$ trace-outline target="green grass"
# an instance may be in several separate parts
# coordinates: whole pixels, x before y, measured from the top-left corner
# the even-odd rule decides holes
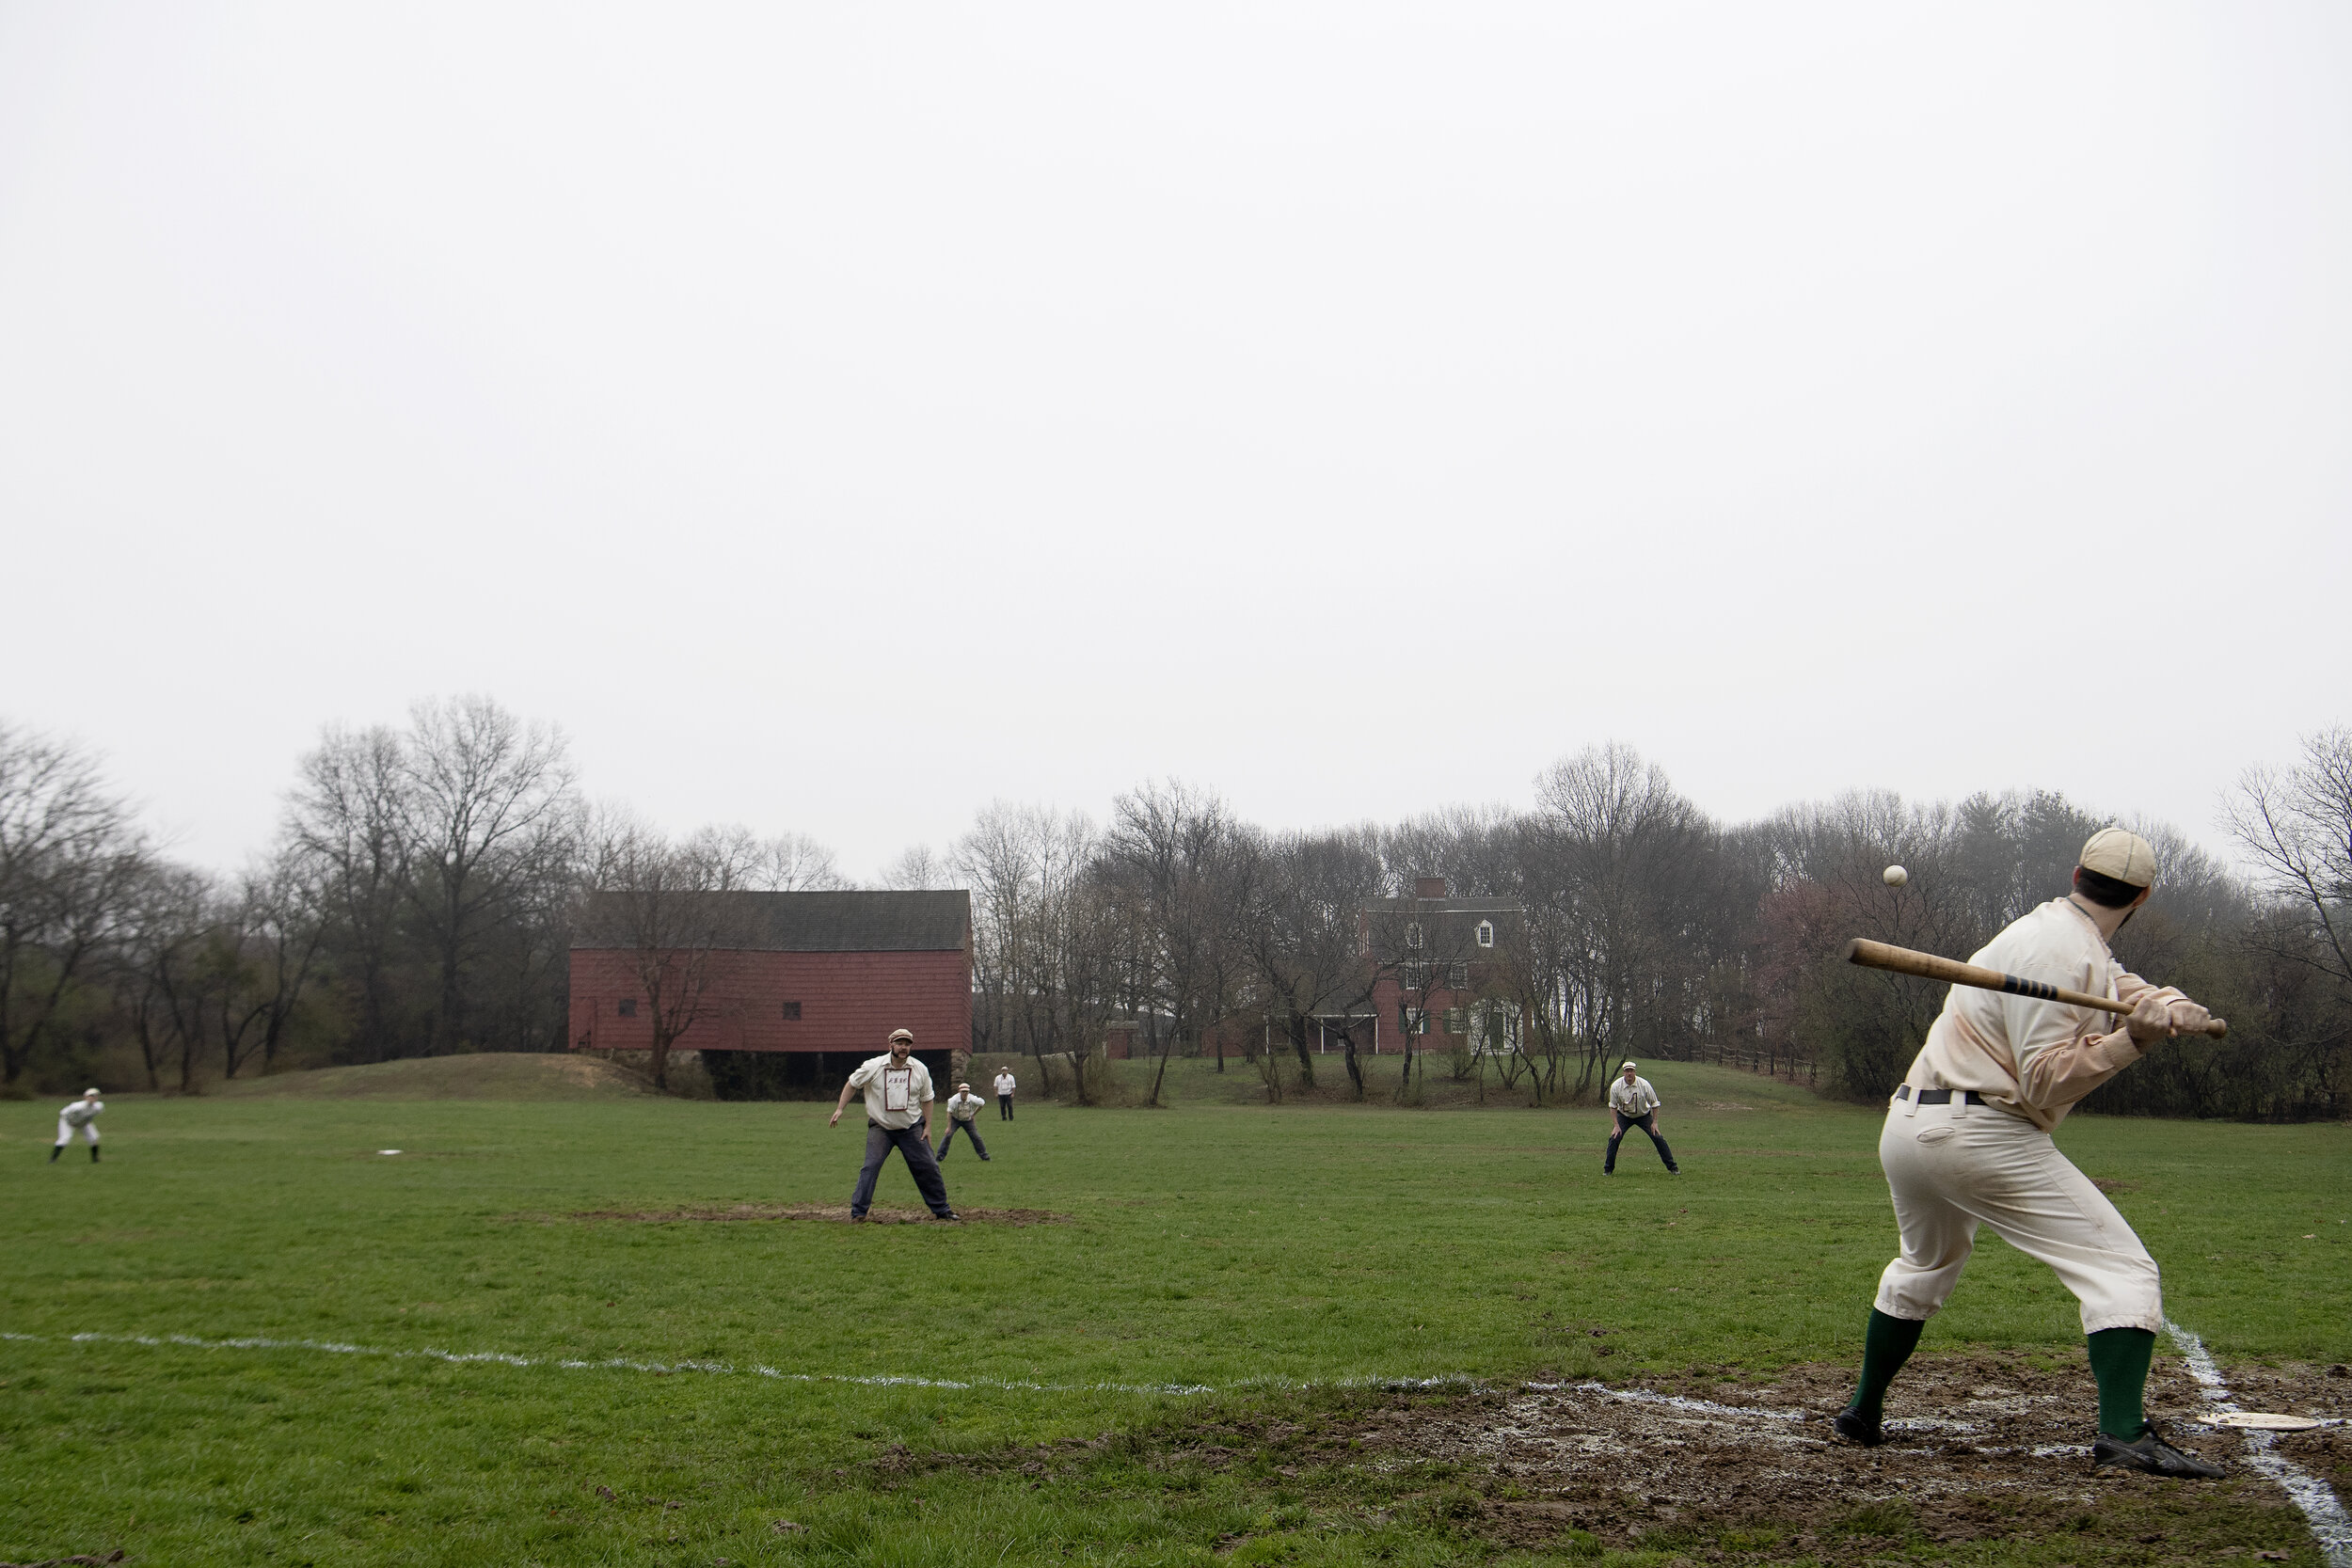
[[[1597,1171],[1606,1119],[1592,1112],[1200,1103],[1229,1091],[1178,1063],[1175,1109],[1084,1111],[1029,1102],[1009,1128],[984,1118],[993,1164],[959,1149],[946,1168],[960,1206],[1054,1210],[1071,1221],[1030,1227],[583,1221],[576,1211],[845,1201],[863,1141],[814,1104],[700,1104],[614,1094],[550,1102],[246,1096],[110,1101],[105,1164],[47,1164],[48,1107],[11,1109],[0,1145],[0,1329],[33,1338],[0,1341],[0,1560],[128,1547],[138,1563],[652,1563],[1208,1561],[1222,1536],[1250,1536],[1233,1561],[1280,1548],[1316,1561],[1486,1561],[1491,1555],[1419,1497],[1444,1478],[1393,1477],[1393,1495],[1323,1503],[1277,1475],[1218,1477],[1147,1463],[1136,1435],[1197,1408],[1304,1408],[1334,1397],[1285,1386],[1444,1375],[1637,1377],[1700,1365],[1749,1371],[1850,1355],[1894,1232],[1874,1153],[1879,1117],[1738,1074],[1665,1064],[1651,1069],[1686,1175],[1668,1178],[1646,1145],[1629,1143],[1613,1180]],[[2117,1198],[2165,1268],[2169,1309],[2223,1357],[2340,1361],[2352,1354],[2352,1139],[2341,1126],[2278,1128],[2077,1118],[2059,1141],[2088,1174],[2123,1183]],[[1988,1238],[1925,1346],[2077,1347],[2075,1306],[2047,1272]],[[552,1359],[726,1362],[734,1375],[522,1367],[376,1355],[69,1341],[74,1333],[308,1339]],[[754,1366],[795,1373],[1050,1383],[1054,1389],[947,1389],[765,1379]],[[1098,1443],[1027,1476],[1014,1449],[1083,1439]],[[891,1445],[975,1463],[897,1471]],[[1089,1386],[1210,1385],[1213,1400]],[[881,1201],[911,1205],[913,1186],[894,1162]]]

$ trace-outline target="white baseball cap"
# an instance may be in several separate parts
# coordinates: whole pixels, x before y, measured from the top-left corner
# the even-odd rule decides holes
[[[2153,883],[2155,867],[2154,850],[2146,839],[2126,830],[2112,827],[2096,832],[2085,844],[2077,863],[2083,867],[2132,887],[2147,887]]]
[[[907,1040],[911,1045],[914,1037],[909,1029],[900,1028],[893,1032],[889,1037],[890,1042],[894,1043],[901,1039]]]
[[[1620,1070],[1633,1069],[1637,1068],[1637,1063],[1629,1059],[1622,1062]]]
[[[85,1090],[85,1098],[98,1096],[103,1092],[97,1087],[93,1086]]]

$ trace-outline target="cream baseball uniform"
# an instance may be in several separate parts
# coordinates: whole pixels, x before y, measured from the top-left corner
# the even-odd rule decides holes
[[[57,1131],[56,1145],[63,1146],[70,1143],[76,1129],[85,1133],[89,1144],[95,1146],[101,1141],[95,1117],[105,1109],[103,1101],[77,1098],[60,1109]]]
[[[1890,1317],[1920,1321],[1939,1311],[1956,1285],[1981,1223],[2018,1249],[2049,1264],[2079,1302],[2085,1333],[2122,1327],[2159,1331],[2163,1317],[2157,1266],[2116,1207],[2056,1148],[2050,1133],[2079,1100],[2142,1054],[2141,1048],[2103,1012],[1956,985],[1892,1102],[1879,1148],[1900,1229],[1901,1251],[1882,1275],[1875,1308]],[[2119,966],[2090,916],[2070,899],[2043,903],[2007,927],[1969,960],[1981,966],[2126,1002],[2151,990],[2166,1003],[2185,999],[2176,989],[2156,989]]]

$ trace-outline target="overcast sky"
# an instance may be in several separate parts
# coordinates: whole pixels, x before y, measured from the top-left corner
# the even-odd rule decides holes
[[[268,839],[294,764],[326,722],[397,721],[415,697],[476,690],[567,731],[587,787],[681,830],[712,819],[812,833],[866,876],[912,841],[946,842],[995,796],[1092,810],[1144,777],[1180,775],[1274,827],[1393,817],[1455,801],[1525,802],[1539,767],[1596,740],[1630,742],[1726,819],[1861,785],[1931,797],[2032,784],[2171,820],[2211,844],[2217,793],[2352,705],[2352,8],[2342,5],[1335,6],[115,6],[0,3],[0,716],[87,742],[191,858],[228,866]]]

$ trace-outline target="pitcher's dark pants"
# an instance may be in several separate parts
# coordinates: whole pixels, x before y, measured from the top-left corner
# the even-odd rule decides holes
[[[1609,1141],[1604,1164],[1605,1173],[1613,1171],[1622,1139],[1629,1129],[1638,1127],[1649,1136],[1666,1167],[1671,1171],[1678,1171],[1678,1166],[1666,1141],[1655,1131],[1653,1112],[1635,1118],[1629,1118],[1621,1113],[1613,1113],[1615,1117],[1615,1128]]]
[[[1007,1094],[999,1094],[997,1099],[1000,1109],[1000,1120],[1009,1121],[1013,1119],[1013,1096]]]
[[[960,1132],[965,1134],[981,1160],[990,1158],[977,1130],[977,1119],[961,1120],[950,1117],[948,1132],[936,1151],[936,1158],[943,1160],[952,1145],[955,1136]]]
[[[926,1203],[935,1216],[944,1217],[952,1212],[939,1167],[919,1124],[906,1129],[885,1129],[869,1120],[865,1160],[850,1205],[852,1216],[864,1216],[871,1204],[880,1170],[893,1147],[898,1149]]]

